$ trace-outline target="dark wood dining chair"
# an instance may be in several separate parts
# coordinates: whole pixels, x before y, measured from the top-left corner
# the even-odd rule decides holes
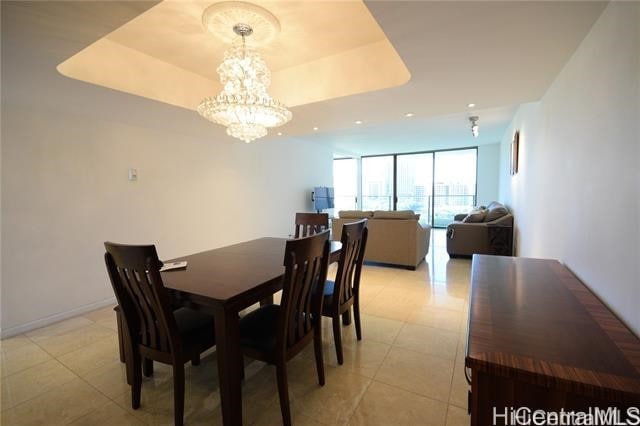
[[[215,345],[215,331],[213,318],[208,315],[185,308],[173,310],[170,305],[169,295],[163,284],[159,269],[161,264],[154,245],[134,246],[105,242],[105,261],[110,280],[118,302],[123,331],[122,338],[125,348],[128,384],[132,386],[132,408],[136,409],[140,407],[142,372],[147,376],[153,375],[153,361],[171,365],[173,369],[174,399],[174,420],[176,425],[183,425],[185,379],[184,374],[184,364],[189,361],[198,366],[202,352]]]
[[[319,233],[328,229],[329,225],[329,218],[327,213],[296,213],[295,220],[295,238],[307,237]]]
[[[368,233],[367,219],[343,225],[341,240],[342,246],[335,281],[327,281],[324,290],[324,298],[322,310],[323,316],[332,317],[333,332],[337,358],[339,364],[343,364],[343,354],[341,334],[341,316],[353,306],[354,319],[357,339],[362,339],[359,303],[359,291],[361,274]]]
[[[316,367],[319,383],[322,387],[325,382],[322,349],[321,327],[322,291],[326,279],[329,256],[329,230],[313,236],[287,241],[285,251],[284,263],[285,269],[281,305],[266,305],[248,314],[240,320],[240,341],[242,354],[276,366],[277,381],[282,418],[285,425],[291,424],[286,363],[313,341],[315,350]]]

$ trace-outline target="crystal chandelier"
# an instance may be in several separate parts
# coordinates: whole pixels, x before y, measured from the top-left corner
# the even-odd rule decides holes
[[[266,92],[271,83],[271,73],[262,57],[253,49],[247,47],[245,39],[254,32],[250,25],[240,23],[233,26],[233,31],[242,38],[240,42],[236,41],[225,53],[223,62],[217,69],[223,89],[217,96],[205,98],[200,104],[197,109],[200,115],[213,122],[225,126],[227,134],[248,143],[254,140],[266,136],[269,128],[281,126],[291,120],[292,114],[283,104],[273,98]]]

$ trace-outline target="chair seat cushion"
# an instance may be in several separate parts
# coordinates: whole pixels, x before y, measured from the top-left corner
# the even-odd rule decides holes
[[[275,349],[278,321],[281,310],[280,305],[274,304],[263,306],[256,310],[251,312],[242,318],[239,325],[240,331],[240,343],[242,347],[247,347],[259,352],[266,353],[272,353]]]
[[[190,309],[185,308],[181,308],[174,311],[174,315],[183,346],[183,351],[188,352],[190,348],[199,347],[204,347],[205,349],[215,344],[215,326],[213,317],[209,315]]]
[[[335,281],[329,280],[327,280],[324,287],[324,296],[329,296],[333,295],[335,285]]]

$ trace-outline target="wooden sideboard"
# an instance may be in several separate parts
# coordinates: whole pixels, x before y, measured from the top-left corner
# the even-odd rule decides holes
[[[493,425],[494,406],[499,414],[509,407],[526,407],[532,410],[540,409],[550,411],[568,410],[585,411],[590,407],[619,407],[623,409],[640,406],[640,340],[576,277],[559,261],[482,255],[474,255],[472,263],[471,295],[465,364],[471,386],[469,405],[472,425]],[[505,424],[500,416],[497,424]]]

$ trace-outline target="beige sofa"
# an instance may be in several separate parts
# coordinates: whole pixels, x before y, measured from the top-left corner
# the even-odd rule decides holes
[[[454,222],[448,225],[446,245],[448,254],[452,257],[465,257],[477,254],[504,255],[512,256],[513,224],[514,218],[505,206],[497,202],[493,202],[484,209],[474,211],[470,213],[459,214],[454,217]]]
[[[332,220],[332,239],[341,240],[342,226],[346,223],[350,223],[364,218],[368,219],[368,237],[365,257],[366,261],[385,263],[404,266],[410,269],[415,269],[422,261],[428,253],[431,227],[423,227],[418,221],[420,216],[411,211],[339,211],[339,217]]]

